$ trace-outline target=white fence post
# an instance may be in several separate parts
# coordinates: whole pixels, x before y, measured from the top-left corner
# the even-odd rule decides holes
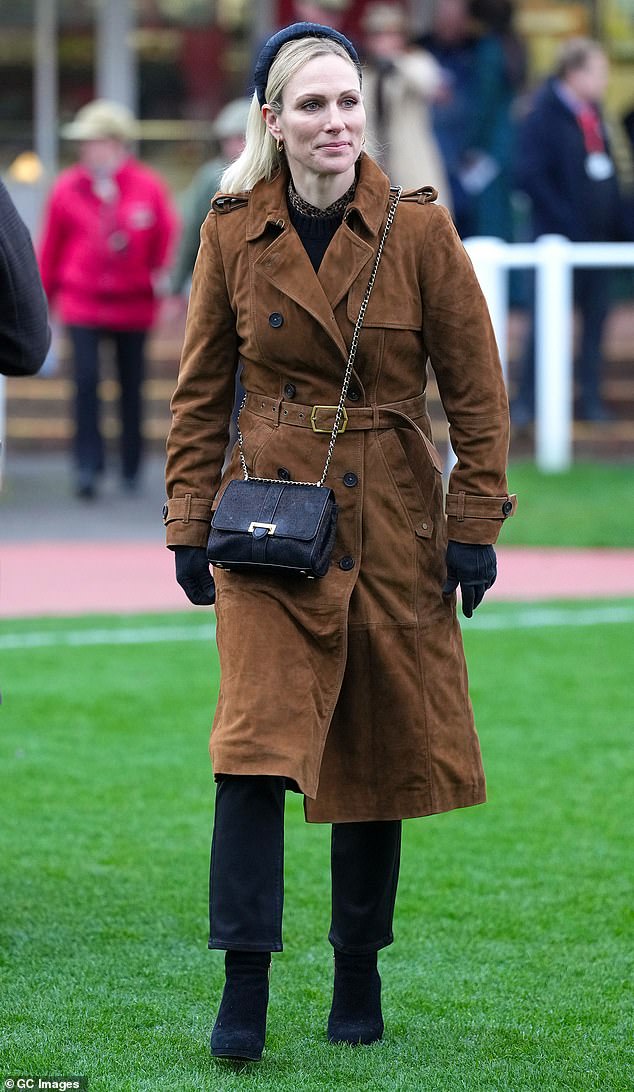
[[[572,460],[572,420],[573,412],[572,337],[573,315],[571,245],[563,236],[543,235],[536,244],[536,337],[536,463],[542,471],[554,472],[568,469]]]
[[[572,461],[573,383],[572,355],[573,351],[573,268],[605,268],[634,267],[634,243],[572,243],[563,236],[544,235],[534,243],[506,243],[501,240],[475,237],[464,241],[471,258],[489,307],[504,369],[507,355],[507,296],[506,277],[510,269],[536,268],[535,342],[536,348],[536,463],[544,471],[560,471],[568,468]]]

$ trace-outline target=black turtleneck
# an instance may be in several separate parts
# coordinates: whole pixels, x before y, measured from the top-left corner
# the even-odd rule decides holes
[[[344,213],[343,209],[332,216],[313,216],[300,212],[289,201],[289,213],[290,219],[302,242],[316,272],[333,237],[342,222]]]

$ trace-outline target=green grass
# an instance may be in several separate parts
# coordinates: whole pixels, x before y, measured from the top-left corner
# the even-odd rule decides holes
[[[540,472],[532,462],[513,462],[508,470],[509,489],[518,494],[518,509],[514,517],[506,522],[499,541],[504,545],[634,548],[634,466],[578,462],[569,471],[551,474]]]
[[[129,645],[61,643],[71,632],[166,626],[188,627],[199,638],[205,615],[14,622],[3,625],[0,757],[2,800],[0,919],[0,1074],[88,1075],[92,1092],[219,1089],[468,1092],[622,1092],[633,1087],[631,1004],[632,948],[632,627],[630,623],[531,625],[531,608],[490,605],[464,626],[473,693],[491,797],[487,806],[406,823],[394,945],[382,955],[386,1039],[372,1048],[332,1048],[324,1040],[332,967],[328,928],[328,827],[305,826],[297,797],[288,802],[285,952],[274,958],[267,1048],[263,1062],[240,1073],[209,1058],[206,1045],[222,983],[222,955],[206,951],[206,891],[212,791],[206,741],[218,679],[214,647],[201,639]],[[6,636],[36,634],[53,645],[9,650]],[[581,622],[577,604],[562,604],[560,622]]]

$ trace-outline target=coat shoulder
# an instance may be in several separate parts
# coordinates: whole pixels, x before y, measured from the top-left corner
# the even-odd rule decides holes
[[[212,211],[220,215],[228,214],[248,207],[250,195],[249,191],[231,194],[219,192],[214,197],[211,204]]]
[[[437,203],[437,192],[431,185],[406,192],[401,195],[397,217],[405,230],[420,240],[420,232],[426,233],[433,224],[435,229],[441,230],[447,222],[451,223],[451,217],[445,206]]]
[[[418,188],[405,191],[401,194],[400,201],[411,202],[419,204],[429,204],[435,202],[438,197],[438,192],[433,186],[424,186]]]

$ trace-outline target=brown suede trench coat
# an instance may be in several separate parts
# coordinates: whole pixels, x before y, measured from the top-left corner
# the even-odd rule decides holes
[[[485,786],[454,597],[442,598],[447,536],[468,543],[493,543],[514,502],[507,492],[508,404],[488,313],[470,263],[445,209],[433,203],[434,191],[422,190],[400,201],[369,304],[347,402],[349,425],[338,437],[327,482],[334,489],[340,511],[333,560],[325,579],[310,581],[216,571],[217,640],[221,666],[221,688],[209,745],[215,773],[285,775],[304,794],[306,819],[316,822],[383,820],[419,816],[483,802]],[[214,503],[229,479],[242,477],[237,449],[220,481],[239,358],[248,399],[240,420],[250,474],[317,482],[322,472],[334,413],[328,408],[316,411],[317,433],[311,429],[311,407],[337,404],[351,338],[389,206],[389,180],[364,153],[354,198],[316,273],[288,217],[284,174],[240,197],[216,198],[202,229],[168,445],[166,525],[168,545],[205,546]],[[434,367],[459,461],[451,476],[445,518],[440,460],[432,445],[424,394],[428,356]]]

